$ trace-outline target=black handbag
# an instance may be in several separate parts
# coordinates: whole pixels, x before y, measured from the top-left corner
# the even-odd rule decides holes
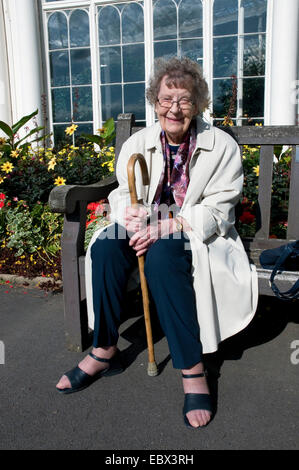
[[[275,295],[282,300],[291,300],[299,298],[299,278],[288,291],[282,292],[280,291],[274,281],[276,274],[283,271],[299,271],[299,240],[273,249],[264,250],[261,254],[259,259],[262,267],[266,269],[273,269],[270,278],[270,285]]]

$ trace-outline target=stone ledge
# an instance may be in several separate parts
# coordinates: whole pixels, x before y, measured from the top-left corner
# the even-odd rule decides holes
[[[0,272],[0,282],[1,280],[5,281],[9,281],[12,284],[23,285],[21,286],[30,287],[35,287],[42,288],[41,284],[45,284],[46,283],[51,282],[57,286],[58,287],[62,287],[62,281],[60,280],[55,280],[55,278],[45,277],[41,276],[33,278],[27,278],[23,276],[13,275],[15,274],[1,274]]]

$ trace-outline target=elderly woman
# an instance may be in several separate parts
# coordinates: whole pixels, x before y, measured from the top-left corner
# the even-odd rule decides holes
[[[116,170],[119,187],[109,195],[112,225],[95,233],[90,243],[86,258],[86,281],[89,319],[94,331],[93,350],[78,366],[63,376],[56,387],[61,393],[71,393],[83,389],[100,377],[120,373],[123,369],[117,347],[118,331],[129,277],[136,265],[138,256],[145,254],[145,273],[150,291],[155,303],[160,322],[167,339],[174,368],[181,369],[185,399],[183,413],[185,424],[190,427],[204,426],[210,421],[213,411],[203,361],[203,354],[215,352],[220,342],[242,330],[253,317],[257,302],[257,280],[255,271],[251,267],[241,241],[234,227],[234,208],[241,195],[243,180],[242,165],[238,146],[232,138],[224,132],[207,124],[199,117],[208,104],[208,87],[197,64],[186,58],[180,59],[174,58],[166,62],[159,60],[147,92],[148,101],[154,106],[159,122],[133,135],[125,142],[120,153]],[[136,189],[143,206],[131,208],[127,176],[127,163],[133,153],[144,154],[150,178],[149,186],[143,186],[139,165],[136,169]],[[174,216],[167,217],[170,210]]]

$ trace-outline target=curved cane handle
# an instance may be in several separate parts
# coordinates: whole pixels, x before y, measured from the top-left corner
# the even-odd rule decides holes
[[[149,185],[149,177],[146,163],[145,159],[143,155],[139,153],[134,153],[136,154],[132,154],[128,162],[127,168],[128,180],[129,189],[131,200],[132,205],[138,203],[137,195],[135,183],[135,165],[137,161],[139,162],[141,169],[142,176],[142,180],[144,185]]]

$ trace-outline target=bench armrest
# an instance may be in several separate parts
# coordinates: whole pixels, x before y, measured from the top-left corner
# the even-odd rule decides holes
[[[57,186],[53,188],[49,196],[49,203],[50,209],[54,212],[69,214],[73,213],[76,209],[77,202],[91,202],[108,197],[109,193],[118,186],[115,174],[94,184],[88,185],[69,185]]]

